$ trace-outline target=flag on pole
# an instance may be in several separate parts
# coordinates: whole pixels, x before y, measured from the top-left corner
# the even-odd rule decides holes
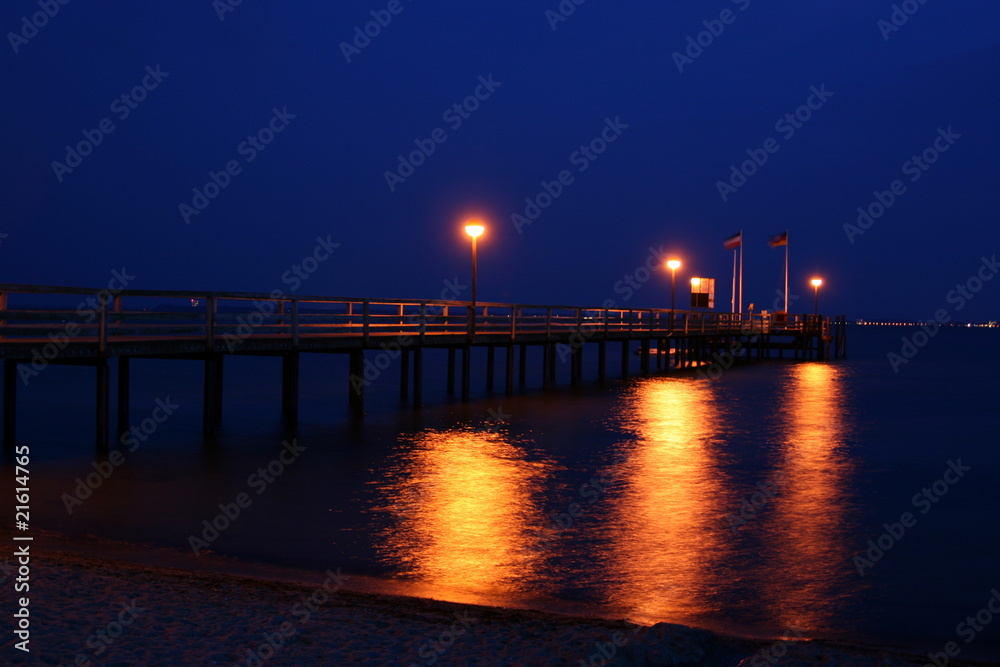
[[[742,245],[742,230],[736,234],[724,240],[724,249],[734,249]]]
[[[769,242],[769,246],[772,247],[787,246],[788,242],[787,231],[770,237]]]

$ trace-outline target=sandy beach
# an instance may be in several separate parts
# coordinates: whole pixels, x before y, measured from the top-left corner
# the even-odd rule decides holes
[[[922,665],[918,656],[870,648],[842,646],[796,638],[766,642],[720,636],[707,631],[663,623],[648,627],[621,621],[445,602],[371,592],[373,582],[336,570],[304,572],[235,561],[209,554],[198,561],[196,569],[175,567],[185,556],[161,549],[37,532],[31,547],[30,627],[29,654],[14,648],[18,640],[8,629],[0,653],[1,664],[78,665],[449,665],[769,665]],[[9,557],[4,569],[5,587],[14,581]],[[10,533],[1,535],[11,545]]]

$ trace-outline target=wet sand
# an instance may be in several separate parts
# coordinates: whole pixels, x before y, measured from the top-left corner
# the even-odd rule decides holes
[[[208,554],[193,562],[189,554],[92,538],[72,538],[36,531],[31,545],[30,654],[15,649],[16,638],[7,630],[0,649],[0,664],[89,665],[483,665],[767,665],[771,664],[878,665],[923,665],[927,658],[892,651],[791,638],[766,642],[722,636],[707,631],[663,623],[648,627],[622,621],[437,601],[389,594],[393,583],[359,577],[334,569],[312,572],[248,563]],[[5,616],[14,611],[12,559],[7,555],[4,584]],[[0,531],[0,539],[13,545],[10,532]]]

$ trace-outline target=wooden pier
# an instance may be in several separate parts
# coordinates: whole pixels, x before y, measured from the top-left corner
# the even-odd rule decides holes
[[[585,350],[595,348],[598,379],[606,380],[608,343],[621,345],[621,377],[629,376],[632,351],[638,346],[640,373],[649,375],[652,363],[665,370],[716,364],[723,360],[785,356],[803,360],[839,358],[846,352],[846,319],[807,315],[735,314],[662,309],[573,307],[454,301],[361,299],[273,294],[90,289],[6,284],[0,286],[0,356],[3,360],[3,437],[6,449],[16,441],[16,393],[49,364],[85,365],[95,367],[97,446],[103,451],[111,440],[111,369],[117,371],[116,432],[119,437],[129,429],[130,360],[134,358],[196,359],[204,363],[203,430],[210,437],[222,419],[224,359],[229,355],[279,356],[282,360],[282,414],[291,425],[297,422],[300,360],[303,353],[337,353],[349,356],[348,395],[354,416],[363,416],[365,389],[399,358],[401,398],[418,407],[422,402],[424,349],[447,349],[447,392],[455,393],[458,356],[461,362],[459,387],[462,400],[470,399],[472,347],[486,348],[485,385],[491,391],[496,381],[496,352],[503,352],[503,378],[506,394],[526,385],[528,347],[541,347],[543,388],[555,386],[558,359],[569,359],[571,386],[581,382]]]

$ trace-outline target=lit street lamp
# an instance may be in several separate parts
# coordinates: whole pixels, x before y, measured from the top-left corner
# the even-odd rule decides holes
[[[666,262],[666,266],[671,270],[671,319],[673,319],[673,312],[675,308],[676,276],[676,270],[681,267],[681,262],[676,259],[671,259]]]
[[[477,240],[485,231],[485,226],[479,221],[470,221],[465,227],[465,232],[472,238],[472,278],[471,287],[472,291],[471,302],[471,329],[474,334],[475,328],[475,319],[477,292]]]
[[[814,288],[814,315],[818,315],[818,293],[819,287],[823,284],[823,280],[820,278],[814,278],[809,282]]]

